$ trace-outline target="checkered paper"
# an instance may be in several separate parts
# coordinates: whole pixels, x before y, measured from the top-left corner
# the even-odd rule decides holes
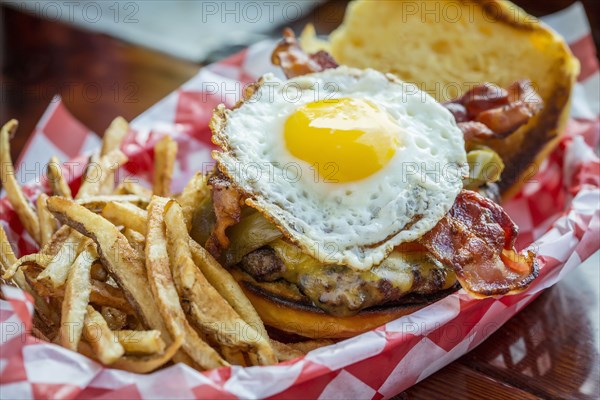
[[[574,92],[572,116],[560,145],[544,164],[536,176],[506,208],[520,228],[519,247],[533,246],[537,251],[542,273],[529,290],[518,295],[475,300],[460,291],[418,311],[365,334],[311,352],[304,357],[274,366],[245,368],[231,367],[200,373],[180,363],[145,376],[104,367],[77,353],[35,339],[29,333],[33,308],[29,296],[16,288],[2,287],[6,301],[0,301],[0,393],[2,398],[275,398],[388,398],[413,385],[474,348],[537,296],[599,250],[600,229],[600,163],[593,150],[600,137],[598,88],[600,76],[588,25],[582,7],[577,5],[550,17],[546,21],[566,37],[575,54],[582,61],[582,73]],[[207,125],[213,107],[220,102],[233,103],[244,85],[270,69],[269,56],[273,43],[257,44],[230,58],[201,70],[198,75],[136,119],[122,149],[131,160],[120,176],[148,181],[153,161],[152,146],[163,134],[171,134],[178,142],[180,151],[173,190],[179,190],[195,170],[210,168],[210,135]],[[18,165],[34,165],[54,152],[69,161],[62,167],[75,191],[87,156],[82,154],[98,145],[99,139],[69,113],[59,99],[55,99],[39,123]],[[24,231],[6,199],[0,201],[0,220],[19,256],[35,250],[35,244]],[[26,186],[26,193],[31,199],[48,187],[41,176]],[[18,174],[21,180],[31,180],[36,170]]]

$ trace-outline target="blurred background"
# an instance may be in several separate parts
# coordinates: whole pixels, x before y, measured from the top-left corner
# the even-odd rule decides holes
[[[203,64],[217,60],[260,40],[279,37],[284,26],[292,26],[298,33],[307,22],[314,23],[319,34],[325,34],[340,25],[348,0],[174,1],[123,1],[1,0],[0,5],[0,20],[2,100],[0,104],[0,119],[17,118],[22,126],[13,145],[15,154],[19,151],[53,96],[58,93],[76,117],[96,132],[102,132],[116,114],[131,120],[193,76]],[[573,5],[574,0],[515,0],[517,4],[533,15],[543,16]],[[600,0],[584,0],[580,2],[588,15],[596,43],[600,43]]]

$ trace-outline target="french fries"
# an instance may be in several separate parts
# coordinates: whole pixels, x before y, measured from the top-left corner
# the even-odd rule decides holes
[[[99,361],[106,365],[112,364],[124,355],[125,351],[123,347],[114,337],[113,333],[109,328],[106,322],[100,313],[95,310],[92,306],[87,306],[87,312],[85,316],[83,330],[83,335],[86,340],[91,346],[95,354]]]
[[[181,205],[188,232],[191,230],[192,222],[195,212],[199,204],[210,195],[210,190],[207,184],[208,177],[201,172],[197,172],[188,182],[181,194],[177,199],[178,203]]]
[[[272,339],[269,340],[275,352],[278,361],[282,362],[291,360],[295,359],[304,355],[302,352],[293,348],[288,345]]]
[[[142,208],[146,208],[149,202],[150,197],[143,197],[136,195],[129,195],[125,194],[119,195],[112,194],[114,195],[107,195],[89,196],[82,199],[78,199],[77,203],[85,207],[94,212],[99,212],[110,202],[124,203],[128,203]]]
[[[256,353],[260,365],[266,365],[277,363],[273,350],[265,337],[261,337],[257,332],[242,319],[230,305],[207,280],[193,261],[189,244],[192,239],[188,235],[181,208],[176,202],[170,202],[164,217],[167,230],[169,257],[172,267],[172,272],[177,290],[183,302],[187,307],[187,312],[193,322],[218,343],[224,346],[232,347]]]
[[[136,206],[129,203],[108,202],[102,210],[101,215],[115,225],[119,225],[144,234],[146,233],[146,228],[147,212]]]
[[[59,331],[59,343],[64,347],[76,351],[83,331],[83,325],[91,292],[91,278],[90,273],[92,264],[97,258],[95,247],[90,241],[86,248],[78,255],[70,269],[64,291],[65,293],[62,305],[61,320]]]
[[[149,199],[152,195],[152,190],[145,187],[135,182],[131,182],[125,181],[118,185],[114,192],[115,195],[127,195],[127,194],[139,196],[139,197]]]
[[[119,116],[114,119],[106,130],[103,137],[101,150],[100,154],[105,155],[111,152],[111,151],[119,149],[121,145],[123,140],[129,129],[129,124],[123,117]]]
[[[17,214],[21,222],[27,231],[36,242],[40,244],[40,230],[38,217],[30,203],[25,196],[15,177],[15,173],[10,152],[10,138],[15,132],[18,126],[18,122],[13,119],[6,123],[0,130],[0,168],[1,166],[0,180],[6,192],[7,197],[11,205]]]
[[[178,296],[170,269],[166,236],[165,238],[163,215],[168,200],[160,197],[154,197],[149,206],[148,231],[147,245],[145,251],[148,276],[152,291],[157,301],[162,316],[167,324],[167,328],[173,336],[183,335],[185,339],[182,344],[184,350],[201,368],[208,369],[228,365],[193,329],[187,321]]]
[[[151,354],[159,354],[165,351],[165,343],[160,337],[160,332],[155,330],[146,331],[126,330],[117,330],[113,332],[118,341],[123,347],[126,353],[132,354],[140,354],[144,355]]]
[[[91,240],[83,238],[77,231],[71,231],[69,236],[65,242],[64,246],[60,250],[45,267],[45,268],[36,279],[41,282],[46,282],[56,288],[62,286],[66,281],[70,266],[71,266],[79,254],[88,244]]]
[[[263,338],[268,339],[268,335],[264,325],[258,314],[248,299],[244,294],[238,283],[228,271],[217,262],[207,250],[200,246],[197,242],[190,240],[190,248],[192,257],[194,262],[208,281],[240,316],[249,325]]]
[[[56,156],[52,156],[47,166],[47,179],[50,186],[53,195],[61,196],[68,198],[72,198],[72,194],[67,182],[62,171],[60,162]]]
[[[37,213],[40,226],[40,245],[43,246],[47,244],[51,239],[54,233],[58,228],[57,222],[47,208],[46,201],[48,197],[45,193],[41,193],[38,197],[36,201]]]
[[[111,123],[104,133],[100,155],[103,156],[108,154],[112,151],[119,149],[123,140],[129,129],[129,125],[123,117],[116,117]],[[109,194],[113,192],[115,185],[115,171],[109,171],[106,178],[102,180],[99,190],[99,193],[104,194]]]
[[[106,154],[99,157],[96,155],[92,156],[83,178],[81,185],[77,194],[76,199],[82,199],[90,196],[94,196],[100,194],[103,182],[107,179],[113,179],[113,172],[116,170],[127,161],[127,156],[118,149],[115,149]]]
[[[156,143],[154,151],[154,162],[153,193],[156,195],[166,197],[170,196],[170,189],[174,166],[175,159],[177,151],[177,143],[169,136],[165,136]]]
[[[101,152],[91,157],[80,189],[74,200],[57,158],[52,158],[47,170],[52,197],[41,193],[33,210],[15,179],[9,152],[5,144],[17,125],[13,120],[2,128],[2,159],[10,168],[2,170],[2,181],[10,195],[9,199],[27,230],[42,247],[39,252],[16,258],[4,230],[0,228],[0,271],[5,282],[15,285],[33,295],[35,310],[32,331],[35,336],[81,353],[112,367],[138,373],[150,372],[170,362],[180,362],[202,370],[231,365],[266,365],[298,357],[310,350],[331,343],[320,341],[286,344],[270,340],[262,320],[232,275],[189,235],[192,225],[214,223],[203,210],[211,201],[206,175],[198,173],[193,176],[179,195],[169,198],[177,144],[167,136],[156,143],[153,191],[133,182],[123,182],[114,189],[114,173],[128,158],[118,149],[129,127],[124,119],[116,118],[106,131]],[[238,229],[238,235],[244,235],[244,229]]]
[[[125,238],[114,225],[104,218],[90,211],[71,200],[58,197],[50,197],[47,202],[49,210],[62,222],[68,225],[94,240],[98,248],[98,252],[106,269],[117,282],[130,302],[138,312],[146,326],[160,331],[165,342],[170,343],[169,336],[152,295],[148,283],[143,259],[141,259]]]

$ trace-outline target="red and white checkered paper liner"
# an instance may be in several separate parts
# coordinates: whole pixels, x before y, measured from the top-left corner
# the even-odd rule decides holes
[[[15,288],[2,287],[7,301],[0,301],[0,393],[2,398],[267,398],[388,398],[418,382],[474,348],[531,301],[598,250],[600,233],[600,163],[593,150],[599,140],[598,99],[599,75],[594,46],[582,7],[578,4],[548,18],[547,22],[564,35],[582,64],[582,72],[575,90],[572,116],[561,144],[519,196],[505,207],[520,227],[519,247],[532,246],[538,251],[541,274],[528,291],[519,295],[475,300],[460,291],[425,308],[365,334],[311,352],[302,358],[268,367],[231,367],[200,373],[180,363],[145,376],[104,367],[79,354],[33,338],[29,333],[33,308],[27,294]],[[136,119],[123,149],[131,161],[121,175],[147,180],[153,162],[152,145],[162,134],[172,134],[178,142],[180,149],[174,190],[178,190],[193,172],[210,166],[208,121],[213,107],[222,101],[232,104],[239,95],[241,87],[272,68],[268,60],[273,43],[260,43],[221,62],[202,69],[198,75]],[[97,146],[99,139],[69,113],[57,98],[44,115],[19,163],[19,179],[27,180],[43,169],[43,163],[53,153],[72,160],[62,168],[69,176],[73,190],[77,189],[85,157],[77,156]],[[0,200],[1,221],[20,256],[35,250],[35,245],[23,229],[7,201]],[[47,187],[42,176],[25,189],[31,199]]]

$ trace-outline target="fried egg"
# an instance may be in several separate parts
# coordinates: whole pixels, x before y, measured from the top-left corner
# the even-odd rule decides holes
[[[340,67],[283,81],[270,74],[264,76],[255,86],[251,95],[231,111],[218,106],[211,122],[214,143],[221,147],[212,154],[219,167],[247,197],[246,204],[259,210],[305,252],[326,264],[341,264],[359,270],[366,270],[380,263],[399,244],[417,239],[433,228],[449,210],[462,187],[462,179],[468,171],[463,136],[450,112],[425,93],[393,76],[369,69],[362,70]]]

